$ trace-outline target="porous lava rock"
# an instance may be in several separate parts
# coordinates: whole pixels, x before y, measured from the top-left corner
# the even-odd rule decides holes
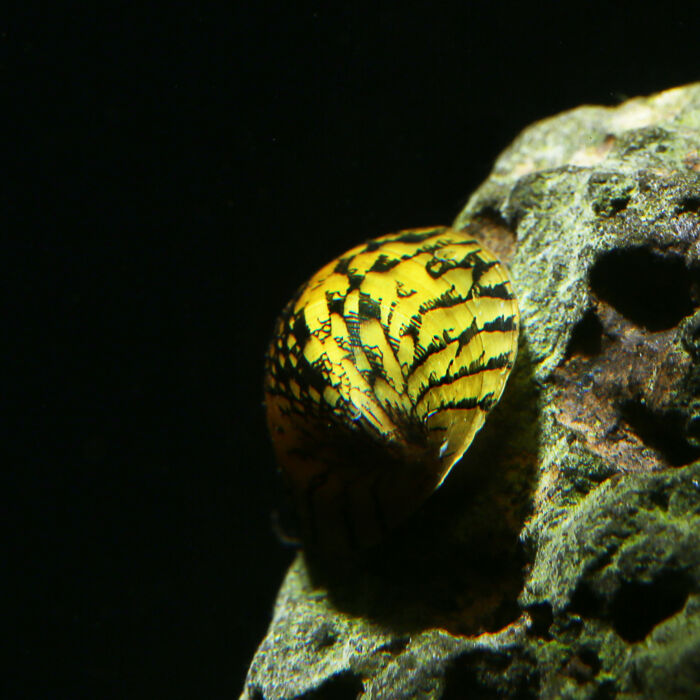
[[[498,159],[490,176],[471,198],[453,225],[477,234],[509,264],[523,319],[519,358],[503,398],[459,467],[417,514],[396,530],[386,542],[342,567],[328,567],[299,553],[281,586],[270,627],[253,659],[241,698],[248,700],[376,698],[700,698],[700,218],[700,83],[607,107],[585,106],[531,125]]]

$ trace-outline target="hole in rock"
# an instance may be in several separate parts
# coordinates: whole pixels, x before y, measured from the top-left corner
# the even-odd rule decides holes
[[[627,206],[629,204],[630,198],[629,196],[623,196],[610,199],[608,203],[608,214],[613,215],[618,213],[624,210]]]
[[[462,700],[467,697],[482,700],[494,700],[505,697],[536,698],[534,689],[537,684],[536,671],[523,664],[515,665],[507,655],[493,652],[470,652],[459,656],[452,662],[445,675],[445,682],[442,700]]]
[[[603,327],[593,311],[590,309],[576,325],[572,333],[567,351],[567,356],[579,355],[590,357],[599,354],[601,350]]]
[[[652,503],[662,510],[667,510],[669,505],[670,495],[667,491],[661,490],[650,491],[649,497]]]
[[[615,700],[618,696],[618,689],[615,680],[610,677],[599,682],[594,695],[595,700]]]
[[[443,700],[462,700],[465,698],[477,698],[480,700],[496,700],[502,696],[500,692],[495,688],[489,687],[479,682],[476,672],[472,667],[459,669],[452,668],[446,676],[446,680],[442,697]]]
[[[584,684],[592,680],[596,674],[592,668],[582,659],[580,655],[576,654],[570,658],[563,670],[565,674],[576,680],[579,684]]]
[[[692,584],[684,573],[676,571],[662,572],[652,583],[628,582],[623,584],[618,591],[612,603],[611,614],[613,624],[618,634],[628,642],[638,642],[645,638],[656,625],[680,611],[685,605]]]
[[[363,684],[361,678],[357,675],[350,671],[344,671],[333,676],[316,689],[307,692],[298,697],[298,700],[355,700],[363,693]]]
[[[401,654],[408,646],[410,642],[410,637],[406,636],[402,636],[394,639],[385,644],[380,647],[380,651],[386,651],[395,656]]]
[[[572,612],[577,613],[585,617],[601,617],[602,609],[602,602],[596,595],[591,588],[588,582],[584,579],[579,582],[573,595],[571,601],[570,608]]]
[[[680,212],[700,212],[700,197],[694,196],[689,196],[682,199],[680,203]]]
[[[644,444],[660,453],[664,460],[671,466],[681,466],[691,463],[700,456],[700,449],[687,444],[684,434],[684,419],[681,413],[655,413],[646,406],[636,402],[625,402],[621,408],[621,415]]]
[[[532,623],[528,631],[533,636],[541,637],[547,639],[551,639],[552,637],[549,631],[553,621],[553,613],[550,603],[538,603],[527,608]]]
[[[597,675],[601,668],[601,663],[598,655],[595,650],[585,647],[580,649],[577,656],[592,670],[593,675]]]
[[[494,226],[499,228],[510,235],[514,239],[516,236],[515,231],[511,228],[506,220],[498,209],[491,206],[487,206],[480,210],[474,220],[478,221],[483,224]]]
[[[610,304],[629,320],[652,331],[666,330],[677,325],[682,318],[691,314],[694,310],[692,287],[700,283],[700,271],[686,269],[681,258],[663,256],[646,248],[633,248],[608,252],[597,260],[590,273],[590,287],[596,295]]]
[[[338,634],[329,623],[323,623],[320,627],[316,629],[312,636],[312,640],[311,641],[314,648],[319,651],[326,648],[333,646],[336,642],[338,638]]]

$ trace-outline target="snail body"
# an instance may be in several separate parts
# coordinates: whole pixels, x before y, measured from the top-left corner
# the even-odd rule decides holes
[[[440,227],[402,231],[363,243],[326,265],[301,287],[279,316],[265,362],[265,399],[268,425],[281,471],[299,517],[302,533],[308,546],[334,551],[359,548],[375,543],[437,489],[468,448],[487,415],[500,398],[517,353],[519,313],[506,268],[484,246],[463,231]]]

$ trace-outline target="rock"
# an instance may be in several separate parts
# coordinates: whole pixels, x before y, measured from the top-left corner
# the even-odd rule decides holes
[[[521,352],[505,395],[459,467],[418,513],[381,545],[344,570],[332,570],[299,554],[282,585],[268,632],[252,662],[242,697],[248,700],[307,698],[602,698],[700,698],[700,183],[700,83],[625,102],[616,108],[582,107],[528,127],[499,158],[490,177],[474,194],[454,224],[480,236],[509,263],[522,314]]]

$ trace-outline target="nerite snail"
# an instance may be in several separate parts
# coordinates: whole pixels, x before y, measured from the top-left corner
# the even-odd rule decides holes
[[[403,231],[363,243],[326,265],[299,289],[278,318],[265,363],[265,396],[268,423],[280,469],[291,493],[308,545],[326,550],[358,548],[378,541],[388,529],[403,519],[438,487],[469,446],[502,393],[517,353],[519,314],[507,271],[494,255],[468,234],[444,227]]]

